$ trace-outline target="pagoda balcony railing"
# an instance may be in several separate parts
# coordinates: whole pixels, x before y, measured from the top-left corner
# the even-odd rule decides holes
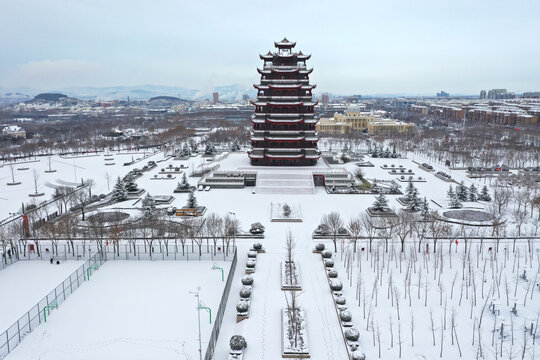
[[[282,142],[278,144],[283,146],[278,146],[277,143],[272,145],[268,142],[263,143],[259,142],[255,144],[254,143],[254,148],[258,148],[273,149],[271,150],[277,149],[281,150],[292,149],[313,149],[317,148],[317,145],[313,143],[306,143],[302,142],[296,143],[284,143]],[[290,144],[293,146],[286,146],[284,145],[289,145]]]
[[[311,112],[301,112],[297,111],[293,113],[283,112],[284,113],[273,112],[257,112],[256,115],[264,116],[268,116],[283,117],[297,118],[301,117],[304,114],[312,115],[315,113]]]
[[[306,69],[307,67],[307,65],[302,63],[303,64],[293,65],[275,65],[271,63],[269,64],[264,64],[263,69],[272,69],[274,68],[280,70],[289,70],[298,68],[301,69]]]
[[[309,101],[313,100],[311,95],[307,96],[272,96],[260,95],[256,98],[258,98],[258,100],[271,100],[269,101],[276,100],[305,100]]]
[[[315,130],[301,130],[303,129],[295,130],[261,130],[255,129],[252,131],[252,135],[257,136],[268,136],[266,137],[273,136],[281,136],[285,135],[298,136],[318,136],[318,132]]]
[[[309,84],[309,79],[261,79],[261,84],[266,84],[277,83],[281,84],[281,83],[285,84],[286,83],[296,84],[300,83],[305,84]]]

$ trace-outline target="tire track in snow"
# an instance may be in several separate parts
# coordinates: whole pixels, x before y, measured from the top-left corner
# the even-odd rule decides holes
[[[261,343],[262,341],[261,348],[261,360],[265,359],[265,349],[266,351],[265,341],[266,331],[265,333],[266,327],[267,312],[267,308],[268,300],[269,296],[265,296],[264,306],[263,308],[262,329],[262,334]],[[269,284],[270,279],[271,275],[271,271],[267,271],[267,277],[265,283],[265,284]]]

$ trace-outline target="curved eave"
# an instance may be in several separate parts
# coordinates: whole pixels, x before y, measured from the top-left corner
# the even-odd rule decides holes
[[[296,42],[285,41],[281,40],[283,41],[274,42],[274,46],[277,47],[288,48],[292,48],[296,46]],[[286,40],[285,38],[284,40]]]
[[[264,139],[266,141],[288,142],[296,142],[300,141],[305,140],[305,137],[296,137],[292,138],[282,137],[269,137],[265,136]]]
[[[304,154],[294,155],[280,155],[264,154],[264,157],[266,158],[270,158],[289,159],[297,159],[304,158],[305,156]]]

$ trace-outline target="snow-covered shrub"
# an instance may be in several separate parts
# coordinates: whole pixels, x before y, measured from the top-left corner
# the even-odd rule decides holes
[[[353,327],[346,329],[345,331],[345,338],[350,341],[357,341],[359,338],[360,334],[358,330]]]
[[[236,306],[237,312],[242,313],[248,312],[249,306],[248,302],[242,300],[238,302]]]
[[[343,287],[342,282],[338,280],[331,280],[330,284],[330,288],[334,291],[341,291]]]
[[[250,233],[255,234],[260,234],[264,233],[265,229],[265,228],[260,222],[256,222],[256,223],[251,224]]]
[[[339,273],[335,270],[332,270],[328,271],[328,277],[331,278],[337,278],[338,274]]]
[[[321,252],[321,256],[326,259],[330,259],[332,256],[332,252],[328,250]]]
[[[253,249],[258,250],[262,250],[262,244],[260,243],[254,243],[252,247]]]
[[[246,267],[249,268],[254,268],[256,264],[256,260],[252,258],[249,258],[246,263]]]
[[[317,245],[316,243],[315,249],[318,251],[323,251],[325,249],[325,245],[322,243],[318,243]]]
[[[352,354],[352,360],[365,360],[366,358],[365,354],[355,351]]]
[[[318,225],[314,232],[318,235],[328,235],[330,232],[327,225],[325,224],[322,224]]]
[[[243,286],[241,290],[240,291],[240,297],[243,298],[250,298],[252,292],[252,288],[249,286]]]
[[[246,341],[244,337],[240,335],[235,335],[231,337],[230,342],[230,348],[231,350],[240,351],[244,349],[247,345]]]
[[[325,267],[330,268],[334,267],[334,261],[331,259],[325,259],[325,262],[324,260]]]
[[[346,298],[342,296],[337,296],[335,300],[336,304],[341,305],[345,305],[346,303]]]
[[[350,311],[346,310],[340,312],[340,317],[341,321],[348,322],[350,322],[352,319],[352,315]]]
[[[249,251],[247,256],[249,257],[247,258],[256,258],[257,256],[257,252],[255,251]]]
[[[249,275],[244,275],[241,280],[243,285],[252,285],[254,281],[253,276]]]

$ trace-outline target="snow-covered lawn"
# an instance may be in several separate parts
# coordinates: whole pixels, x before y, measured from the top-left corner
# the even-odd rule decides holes
[[[34,260],[32,261],[20,261],[8,266],[0,272],[0,315],[0,332],[3,332],[52,291],[63,281],[68,277],[79,267],[83,264],[83,261],[62,261],[59,265],[55,264],[50,265],[49,261]]]
[[[217,311],[224,286],[219,273],[211,270],[213,263],[205,261],[109,261],[104,264],[91,278],[56,310],[51,313],[47,323],[43,324],[27,337],[8,357],[13,360],[19,359],[66,360],[79,359],[161,359],[198,358],[196,298],[188,291],[194,291],[200,286],[200,298],[212,311],[212,318]],[[206,349],[213,324],[209,324],[209,313],[201,310],[201,323],[203,354]],[[225,279],[231,262],[216,262],[225,269]]]

